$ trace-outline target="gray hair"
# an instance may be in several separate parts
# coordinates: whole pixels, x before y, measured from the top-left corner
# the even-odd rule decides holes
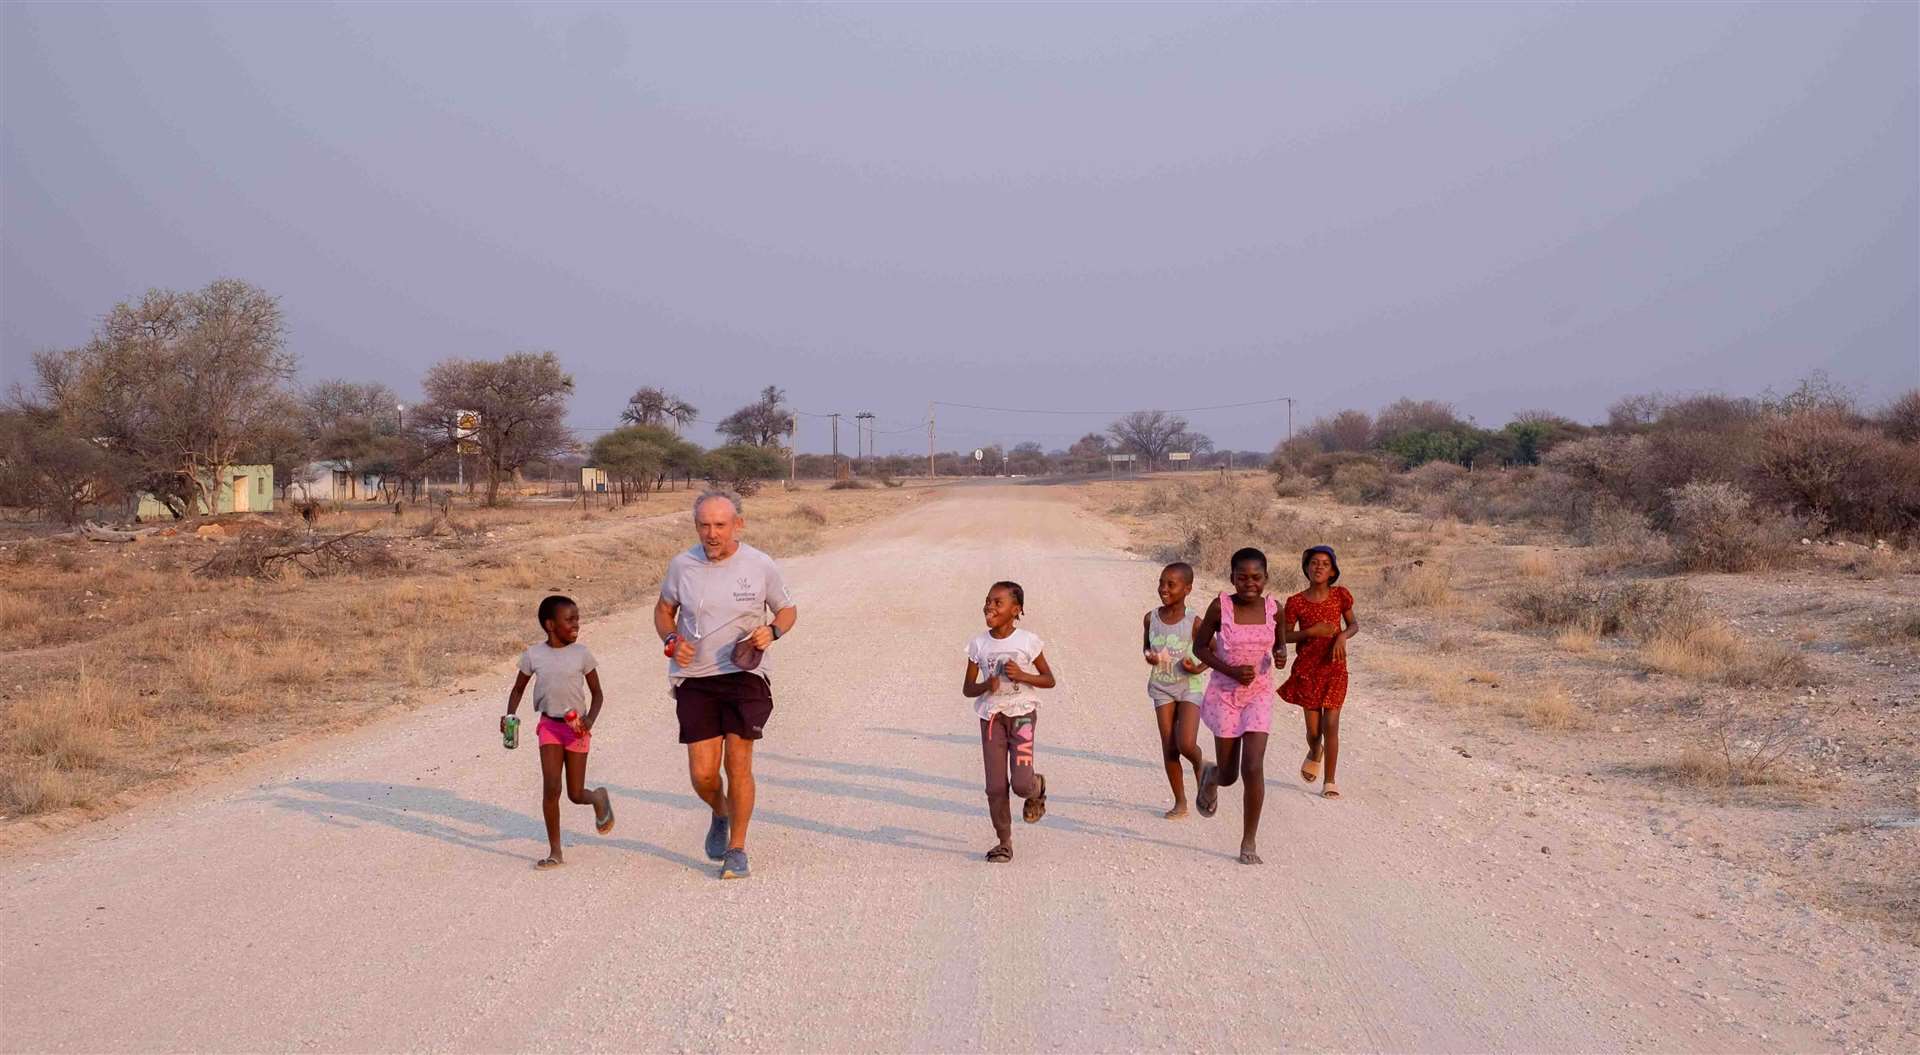
[[[711,499],[723,499],[730,503],[737,518],[743,515],[743,505],[740,496],[729,490],[712,489],[704,491],[697,496],[693,504],[693,516],[697,523],[700,507]]]

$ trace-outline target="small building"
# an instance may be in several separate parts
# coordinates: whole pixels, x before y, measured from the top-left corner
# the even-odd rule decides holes
[[[202,507],[194,511],[195,515],[243,512],[270,512],[273,507],[273,469],[271,465],[234,465],[227,468],[215,498],[215,510],[206,510],[204,501],[197,502]],[[172,519],[172,511],[155,496],[142,492],[135,517],[142,521]]]
[[[338,502],[381,499],[383,479],[380,474],[355,470],[349,459],[312,462],[299,468],[287,487],[288,498],[301,501],[334,501]]]
[[[587,493],[597,493],[606,492],[608,485],[608,476],[604,469],[585,465],[581,470],[581,489]]]

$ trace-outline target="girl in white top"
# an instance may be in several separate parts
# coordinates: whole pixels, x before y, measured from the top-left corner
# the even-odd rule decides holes
[[[969,642],[962,694],[972,700],[980,725],[988,802],[998,841],[986,854],[988,862],[1003,863],[1012,860],[1010,792],[1024,799],[1023,819],[1028,823],[1038,822],[1045,813],[1046,780],[1033,769],[1037,690],[1053,688],[1056,682],[1042,651],[1043,643],[1037,635],[1014,626],[1024,610],[1024,592],[1019,584],[1003,580],[992,585],[982,608],[987,630]]]

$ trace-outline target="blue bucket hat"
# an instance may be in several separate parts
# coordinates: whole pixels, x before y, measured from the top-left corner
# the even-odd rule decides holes
[[[1327,556],[1332,566],[1333,573],[1329,581],[1329,586],[1337,582],[1340,574],[1337,558],[1332,548],[1325,545],[1318,545],[1306,549],[1303,553],[1301,564],[1303,575],[1307,573],[1307,569],[1312,557],[1317,554],[1323,554]]]

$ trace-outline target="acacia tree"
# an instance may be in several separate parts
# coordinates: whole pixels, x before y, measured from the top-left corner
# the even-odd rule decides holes
[[[297,361],[284,347],[284,323],[277,299],[240,280],[222,279],[196,292],[150,291],[139,301],[118,304],[102,321],[91,341],[79,348],[35,357],[42,389],[62,419],[78,434],[95,440],[132,464],[139,484],[180,516],[195,505],[212,511],[231,468],[285,414],[284,393]]]
[[[698,410],[692,404],[657,387],[647,386],[638,390],[630,397],[628,405],[619,418],[625,424],[655,426],[670,426],[676,433],[698,418]]]
[[[41,510],[67,524],[78,523],[85,508],[124,491],[125,482],[124,465],[106,448],[69,430],[54,411],[19,400],[13,406],[0,410],[0,504],[17,505]]]
[[[399,432],[401,414],[395,392],[379,382],[361,383],[342,380],[326,380],[311,385],[300,394],[301,428],[312,444],[314,455],[322,459],[357,462],[366,459],[379,437]]]
[[[1169,452],[1182,449],[1202,453],[1213,448],[1212,440],[1191,432],[1185,419],[1159,410],[1133,412],[1109,425],[1108,431],[1118,448],[1140,455],[1150,466],[1163,461]]]
[[[736,411],[718,424],[717,429],[730,443],[760,447],[776,447],[781,439],[794,431],[795,415],[785,404],[785,392],[777,387],[770,385],[763,389],[759,400]]]
[[[1347,409],[1328,417],[1317,419],[1304,430],[1306,435],[1311,436],[1324,452],[1365,451],[1370,443],[1373,425],[1371,418],[1363,411]]]
[[[562,421],[575,384],[552,351],[515,353],[496,361],[448,359],[434,365],[423,380],[425,403],[410,415],[410,425],[430,449],[451,449],[467,430],[462,426],[462,414],[473,414],[471,433],[463,439],[474,445],[486,472],[486,503],[497,504],[500,483],[529,462],[563,453],[572,447],[572,437]]]

